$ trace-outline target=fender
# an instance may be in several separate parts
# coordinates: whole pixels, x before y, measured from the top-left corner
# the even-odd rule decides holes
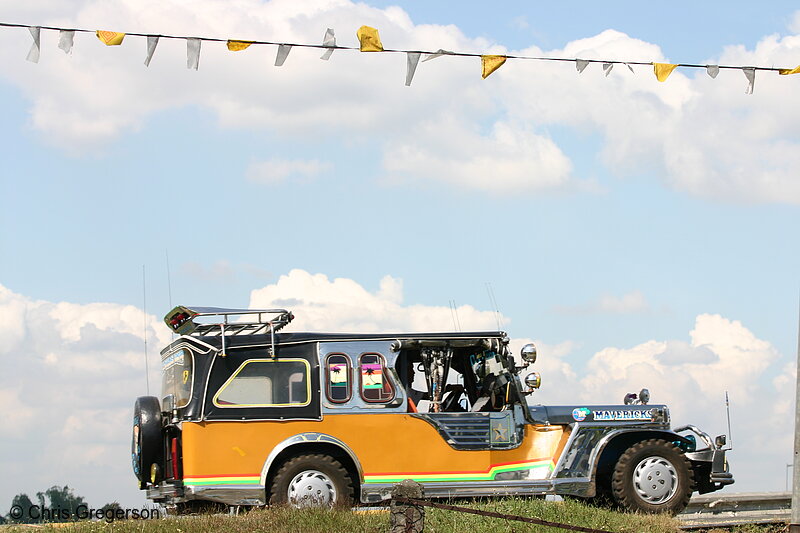
[[[266,480],[270,470],[276,458],[284,451],[294,446],[300,445],[322,443],[335,446],[343,450],[353,462],[358,474],[359,482],[363,484],[363,471],[360,463],[355,454],[344,442],[337,438],[323,433],[307,432],[289,437],[277,445],[270,453],[266,460],[262,469],[260,478],[262,486],[266,486]]]
[[[563,484],[564,492],[573,495],[591,497],[595,495],[597,471],[601,457],[609,444],[619,437],[636,434],[642,435],[642,439],[651,438],[663,438],[670,441],[686,441],[685,437],[666,429],[646,429],[634,427],[626,428],[602,427],[594,426],[584,427],[575,423],[575,427],[553,473],[553,477],[556,487]],[[557,494],[563,491],[556,490]],[[571,460],[568,465],[567,459]]]

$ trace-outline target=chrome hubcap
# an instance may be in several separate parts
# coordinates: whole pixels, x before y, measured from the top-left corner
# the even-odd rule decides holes
[[[633,478],[634,488],[639,497],[649,504],[661,504],[671,499],[675,494],[678,488],[678,476],[675,467],[667,459],[657,456],[642,459],[634,469]]]
[[[289,484],[288,489],[288,501],[291,506],[299,508],[306,507],[332,507],[336,499],[337,494],[335,486],[329,477],[320,471],[312,470],[307,470],[296,475]]]

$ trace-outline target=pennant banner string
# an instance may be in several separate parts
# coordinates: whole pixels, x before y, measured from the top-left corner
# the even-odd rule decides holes
[[[605,72],[609,72],[608,65],[622,64],[628,66],[634,65],[655,66],[654,62],[618,60],[570,58],[537,56],[524,56],[504,54],[505,59],[541,61],[569,62],[576,63],[580,72],[590,63],[599,63],[603,65]],[[794,68],[730,65],[710,65],[690,63],[675,63],[676,67],[707,69],[710,75],[719,69],[747,70],[746,75],[756,71],[774,71],[783,75],[800,73],[800,65]],[[255,40],[249,41],[233,41],[258,45],[266,45],[321,49],[327,52],[335,50],[362,50],[362,46],[351,47],[338,45],[333,39],[325,39],[324,44],[294,43]],[[24,24],[0,22],[0,27],[19,28],[27,28],[37,27],[43,30],[61,31],[62,38],[61,47],[66,51],[71,50],[71,38],[74,33],[90,33],[97,34],[98,30],[49,26],[39,26]],[[199,45],[201,41],[227,43],[231,39],[132,32],[121,33],[117,35],[165,39],[176,39],[188,41],[193,41],[189,48],[196,49],[199,57]],[[392,49],[383,48],[375,51],[390,53],[417,53],[426,56],[423,61],[444,55],[482,58],[487,54],[437,50],[438,51],[422,50]],[[713,70],[708,69],[713,66]]]

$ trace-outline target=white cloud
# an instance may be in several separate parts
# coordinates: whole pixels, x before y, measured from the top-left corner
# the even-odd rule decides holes
[[[0,501],[8,503],[15,494],[22,492],[32,495],[55,484],[68,484],[93,505],[101,505],[115,499],[133,505],[143,502],[143,496],[135,490],[130,465],[130,420],[134,398],[146,393],[143,353],[146,326],[149,346],[165,345],[170,338],[167,328],[157,319],[132,306],[98,303],[84,305],[31,300],[0,285],[0,331],[4,339],[0,352],[0,435],[3,442],[0,467],[7,479],[0,491]],[[151,391],[156,394],[160,384],[158,357],[151,348],[149,365]]]
[[[293,331],[373,332],[415,331],[419,332],[450,331],[454,329],[453,316],[449,306],[402,305],[402,281],[387,275],[380,280],[379,291],[371,292],[353,280],[345,278],[329,279],[325,274],[311,274],[301,269],[295,269],[281,276],[276,283],[251,291],[250,308],[289,308],[296,317],[291,327]],[[480,311],[469,305],[457,306],[458,319],[463,329],[483,331],[496,329],[495,313],[491,311]],[[501,323],[508,323],[508,319],[501,317]]]
[[[502,96],[519,118],[546,124],[568,124],[580,130],[598,131],[604,137],[602,159],[613,172],[622,175],[648,169],[661,177],[667,186],[691,194],[729,201],[749,203],[800,203],[800,185],[794,177],[800,151],[796,145],[800,107],[784,105],[793,95],[793,81],[773,73],[757,72],[755,95],[744,95],[746,81],[741,71],[723,70],[715,81],[708,77],[703,69],[677,69],[665,83],[657,82],[649,66],[634,66],[636,75],[618,65],[607,79],[603,77],[599,65],[593,64],[581,75],[562,65],[543,64],[507,70]],[[610,30],[593,37],[568,43],[563,50],[543,51],[533,47],[522,52],[526,54],[642,61],[669,61],[657,46]],[[712,64],[794,66],[800,46],[800,36],[766,36],[751,51],[741,46],[726,47],[718,57],[709,59]],[[526,98],[532,83],[537,89],[537,99]]]
[[[587,304],[575,306],[555,306],[557,312],[568,314],[623,314],[646,313],[650,312],[651,308],[644,295],[641,291],[636,290],[617,297],[611,294],[603,294],[598,299]]]
[[[427,122],[419,126],[413,138],[408,138],[388,147],[385,153],[383,164],[390,176],[426,180],[443,181],[457,186],[494,192],[525,191],[560,188],[567,184],[572,168],[570,161],[550,138],[536,134],[519,123],[495,122],[489,135],[481,135],[469,121],[452,118],[446,121]]]
[[[320,161],[316,159],[306,160],[293,160],[277,158],[268,160],[252,162],[246,172],[246,176],[249,181],[257,183],[270,184],[283,182],[290,178],[300,181],[308,181],[327,171],[331,170],[333,166],[330,162]]]
[[[521,15],[516,17],[511,21],[510,25],[515,28],[520,30],[524,30],[530,28],[530,23],[525,15]]]

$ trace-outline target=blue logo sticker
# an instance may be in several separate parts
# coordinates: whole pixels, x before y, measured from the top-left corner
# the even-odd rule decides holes
[[[580,422],[586,419],[586,417],[592,412],[587,408],[577,408],[572,411],[572,415],[575,421]]]

